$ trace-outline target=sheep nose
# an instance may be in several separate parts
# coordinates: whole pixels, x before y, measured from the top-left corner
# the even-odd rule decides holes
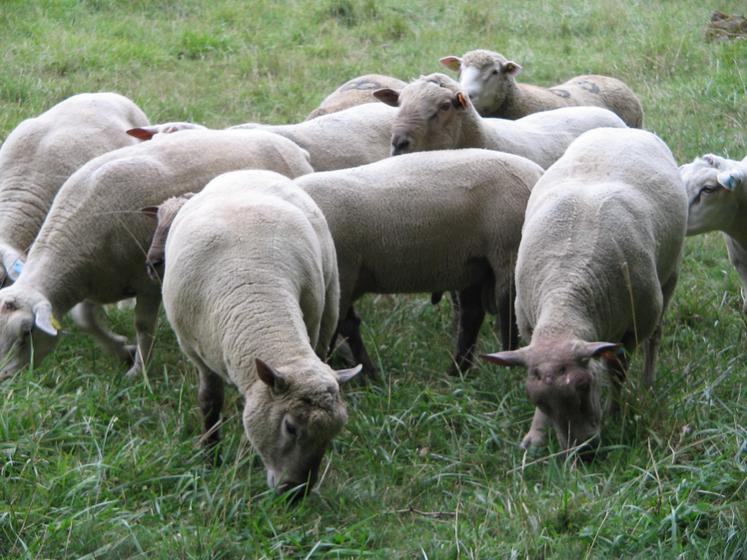
[[[410,141],[407,137],[403,136],[395,135],[392,140],[392,155],[399,155],[407,151],[410,145]]]

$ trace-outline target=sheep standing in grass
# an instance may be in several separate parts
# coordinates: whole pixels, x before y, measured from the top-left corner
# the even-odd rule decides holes
[[[675,286],[687,220],[687,202],[675,162],[667,146],[657,136],[641,130],[598,129],[581,135],[536,184],[529,199],[516,268],[516,310],[520,334],[530,344],[518,350],[487,355],[488,360],[501,365],[527,367],[526,391],[536,407],[532,426],[521,444],[525,448],[544,444],[546,425],[551,422],[562,448],[595,443],[599,437],[602,414],[599,393],[602,369],[610,373],[614,393],[625,375],[627,359],[617,354],[622,347],[630,351],[643,342],[645,358],[644,375],[645,386],[653,385],[656,354],[660,338],[662,317]]]
[[[209,180],[224,172],[245,168],[266,168],[294,177],[311,171],[307,153],[285,138],[262,131],[190,131],[165,136],[157,142],[141,143],[114,151],[91,160],[68,179],[56,197],[16,283],[0,292],[0,380],[16,373],[33,359],[38,364],[58,340],[58,329],[53,318],[60,317],[83,299],[105,304],[136,296],[135,322],[138,348],[125,348],[116,353],[128,353],[135,360],[129,375],[136,375],[142,368],[149,354],[160,300],[160,286],[149,279],[144,266],[145,252],[155,229],[152,221],[140,213],[140,209],[178,194],[199,191]]]
[[[391,154],[396,155],[416,151],[467,148],[484,148],[516,154],[527,158],[546,168],[558,159],[573,140],[585,131],[600,127],[625,127],[624,122],[616,115],[608,110],[596,107],[571,107],[534,114],[516,121],[482,118],[462,91],[458,83],[443,74],[431,74],[408,84],[400,93],[390,90],[377,90],[376,97],[387,104],[400,107],[392,128],[391,139]]]
[[[336,372],[323,362],[335,330],[338,314],[339,292],[335,248],[323,215],[310,197],[280,174],[264,171],[243,171],[220,175],[186,203],[175,218],[167,237],[163,297],[165,311],[185,354],[196,364],[200,374],[199,402],[204,415],[206,440],[211,447],[218,441],[217,425],[223,405],[223,381],[232,382],[245,397],[244,424],[247,435],[266,465],[268,485],[283,491],[302,485],[314,486],[323,454],[348,418],[340,395],[339,384],[356,374],[361,368]]]
[[[59,103],[37,117],[25,120],[12,131],[0,148],[0,286],[16,279],[20,273],[26,253],[38,233],[57,192],[68,177],[87,161],[112,150],[136,143],[123,132],[129,128],[148,125],[147,117],[131,100],[114,93],[87,93],[73,96]]]
[[[376,102],[373,92],[378,89],[387,88],[398,90],[404,87],[406,83],[396,78],[377,74],[368,74],[351,79],[343,84],[323,100],[319,107],[308,115],[307,120],[363,104]]]
[[[543,173],[541,168],[525,158],[486,150],[451,150],[439,152],[416,153],[355,168],[308,175],[294,180],[295,184],[311,196],[324,214],[335,242],[340,278],[340,332],[348,338],[355,357],[369,374],[374,370],[361,341],[356,317],[351,311],[351,304],[364,293],[406,293],[460,291],[460,309],[458,341],[453,371],[469,369],[481,322],[487,310],[498,312],[503,345],[509,349],[516,337],[512,311],[512,277],[526,202],[531,188]]]
[[[630,127],[642,128],[643,112],[640,100],[626,84],[615,78],[598,75],[587,75],[577,76],[557,86],[547,88],[516,82],[516,77],[521,70],[521,66],[498,53],[486,50],[468,51],[463,57],[449,56],[440,59],[443,65],[459,74],[460,85],[469,96],[474,106],[482,116],[518,119],[533,113],[571,106],[596,106],[606,108],[616,113]]]
[[[742,284],[743,312],[747,315],[747,224],[744,219],[747,200],[747,157],[741,161],[732,160],[711,154],[707,154],[679,168],[689,201],[687,231],[688,236],[715,230],[723,231],[730,260],[737,270]]]

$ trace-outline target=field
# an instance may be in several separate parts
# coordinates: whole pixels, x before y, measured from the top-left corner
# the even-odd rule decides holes
[[[320,484],[301,505],[293,507],[266,489],[264,469],[245,439],[240,420],[241,398],[227,390],[222,467],[206,469],[198,445],[201,422],[196,402],[196,372],[181,354],[163,316],[158,330],[157,351],[146,378],[128,382],[123,367],[65,321],[66,337],[41,368],[25,371],[0,389],[0,558],[541,558],[747,558],[747,331],[737,275],[728,261],[720,233],[688,238],[679,283],[666,322],[655,389],[647,392],[640,383],[642,358],[636,353],[624,392],[622,418],[605,426],[602,456],[588,466],[561,455],[552,436],[548,450],[526,454],[517,446],[533,414],[523,389],[523,372],[483,365],[459,379],[445,375],[453,343],[450,304],[431,305],[429,296],[367,297],[360,306],[365,338],[383,374],[379,383],[344,390],[351,419],[325,458]],[[745,14],[744,1],[728,0],[712,6],[696,0],[503,2],[426,0],[215,1],[7,0],[0,3],[0,139],[24,118],[34,116],[69,95],[89,91],[117,91],[133,99],[154,122],[189,120],[216,127],[251,121],[278,123],[300,121],[330,92],[352,76],[376,72],[408,79],[441,70],[438,58],[478,48],[496,49],[524,66],[521,81],[550,85],[584,73],[610,74],[624,80],[643,100],[646,128],[663,137],[681,164],[709,151],[741,160],[747,153],[747,41],[706,42],[703,31],[712,9]],[[132,333],[132,312],[111,309],[108,316],[119,331]],[[482,351],[498,350],[498,334],[486,322],[479,342]]]

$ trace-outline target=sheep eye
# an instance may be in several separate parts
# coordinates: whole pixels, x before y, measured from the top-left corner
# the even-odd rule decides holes
[[[500,72],[496,69],[493,69],[491,73],[493,75],[498,75],[499,73]]]
[[[709,184],[704,186],[700,189],[700,194],[707,194],[712,193],[720,189],[718,185]]]
[[[452,102],[442,102],[439,108],[441,112],[442,111],[446,111],[450,109],[452,104],[450,103]]]
[[[560,366],[558,370],[558,374],[560,375],[564,375],[566,372],[566,367],[564,366]]]
[[[288,421],[286,419],[285,424],[285,428],[288,434],[294,436],[297,434],[297,430],[296,426],[295,426]]]

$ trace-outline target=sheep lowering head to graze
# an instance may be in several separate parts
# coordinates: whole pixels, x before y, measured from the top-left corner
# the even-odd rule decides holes
[[[0,291],[0,348],[6,352],[13,348],[30,347],[29,341],[35,341],[35,332],[8,330],[5,325],[20,313],[29,316],[37,309],[52,309],[52,317],[60,317],[81,301],[87,300],[105,304],[136,296],[135,322],[138,346],[127,348],[123,339],[109,348],[121,357],[133,361],[129,376],[140,375],[150,354],[160,300],[160,286],[148,277],[144,265],[145,253],[154,231],[154,222],[139,211],[144,207],[157,204],[169,197],[199,190],[215,176],[228,171],[247,168],[271,169],[294,177],[311,171],[307,153],[289,140],[266,131],[188,131],[165,136],[160,141],[139,143],[102,155],[88,162],[68,179],[58,193],[15,284]],[[18,372],[31,354],[30,348],[25,360],[14,359],[12,364],[5,364],[6,354],[0,354],[0,379]],[[33,347],[34,361],[40,361],[54,344]],[[51,330],[40,327],[43,332],[57,340]]]
[[[517,119],[536,112],[571,106],[596,106],[606,108],[618,114],[628,126],[640,128],[642,124],[643,112],[640,100],[628,86],[616,78],[598,75],[587,75],[577,76],[557,86],[547,88],[516,82],[516,77],[522,69],[520,65],[493,51],[479,49],[467,52],[463,57],[449,56],[440,59],[443,65],[459,74],[459,81],[481,116]]]
[[[597,107],[570,107],[534,114],[515,121],[480,117],[458,83],[444,74],[437,73],[422,77],[410,83],[400,92],[389,89],[377,90],[374,94],[380,101],[400,108],[391,129],[391,155],[398,155],[411,152],[444,149],[483,148],[511,153],[525,157],[544,167],[548,167],[561,156],[567,147],[577,136],[590,129],[600,127],[625,127],[625,123],[611,111]]]
[[[147,207],[142,209],[142,212],[155,218],[157,223],[156,229],[146,255],[145,263],[148,274],[152,280],[160,282],[163,276],[165,260],[165,245],[169,230],[172,223],[177,214],[182,207],[195,193],[185,193],[185,194],[167,199],[158,206]]]
[[[747,157],[741,161],[732,160],[712,154],[708,154],[680,167],[680,172],[689,201],[687,231],[688,236],[720,229],[724,234],[730,260],[737,270],[742,284],[743,312],[747,314],[747,224],[745,220],[745,208],[747,204]]]
[[[204,416],[205,441],[210,450],[219,440],[217,428],[223,402],[223,381],[234,384],[245,398],[243,418],[246,434],[266,465],[268,485],[282,491],[314,486],[324,451],[346,422],[347,414],[338,386],[360,372],[360,367],[335,372],[323,361],[338,322],[339,288],[335,248],[323,214],[310,197],[283,176],[272,172],[251,170],[223,174],[209,183],[204,190],[187,201],[174,219],[167,237],[163,294],[164,308],[184,353],[196,364],[200,374],[199,402]]]
[[[376,102],[373,92],[378,89],[386,88],[399,89],[403,88],[406,84],[397,78],[376,74],[367,74],[348,80],[325,98],[319,106],[307,116],[308,120],[324,115],[336,112],[359,105]]]
[[[652,386],[663,315],[674,289],[686,227],[687,202],[675,162],[669,149],[656,135],[636,129],[598,129],[582,134],[536,184],[529,198],[516,267],[516,312],[520,333],[529,344],[519,350],[485,355],[485,359],[503,366],[523,366],[527,369],[526,390],[536,408],[532,426],[522,442],[524,448],[543,445],[546,425],[551,424],[563,449],[581,446],[583,458],[591,458],[601,433],[602,411],[599,388],[610,382],[614,404],[627,368],[627,356],[617,354],[622,348],[631,351],[644,343],[644,385]]]

